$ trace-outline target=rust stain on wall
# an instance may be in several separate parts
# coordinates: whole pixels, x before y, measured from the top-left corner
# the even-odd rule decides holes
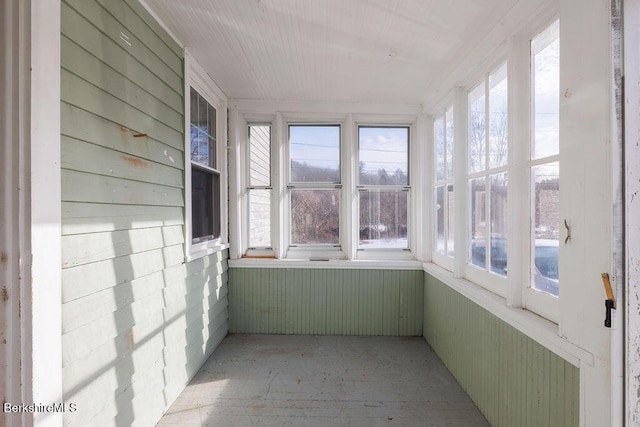
[[[118,125],[121,136],[121,140],[124,147],[128,147],[130,142],[129,137],[130,139],[130,130],[124,126]]]
[[[2,251],[1,253],[0,251],[0,264],[5,271],[7,270],[8,264],[8,256],[6,252]]]
[[[143,160],[139,158],[132,157],[123,155],[124,156],[121,156],[125,161],[138,168],[148,168],[149,166],[148,162],[146,162]]]
[[[8,301],[9,297],[9,293],[7,288],[6,286],[2,288],[1,296],[2,294],[2,299],[4,302]]]

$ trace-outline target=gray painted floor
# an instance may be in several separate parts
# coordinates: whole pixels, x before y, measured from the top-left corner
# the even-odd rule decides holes
[[[411,426],[441,426],[464,427],[489,425],[449,372],[422,338],[310,336],[254,335],[230,335],[225,339],[160,421],[158,426]]]

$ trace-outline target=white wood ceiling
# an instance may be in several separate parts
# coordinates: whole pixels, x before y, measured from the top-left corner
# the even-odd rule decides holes
[[[496,25],[516,1],[512,0],[181,0],[146,0],[147,4],[185,46],[229,97],[239,99],[334,101],[419,104],[423,102],[434,79],[440,78],[450,60],[476,43]]]

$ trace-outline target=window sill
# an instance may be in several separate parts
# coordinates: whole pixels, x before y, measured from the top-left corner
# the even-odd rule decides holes
[[[453,277],[452,273],[432,263],[423,263],[424,271],[488,311],[497,317],[577,367],[594,365],[594,359],[593,354],[570,342],[558,335],[558,325],[522,308],[507,307],[505,299],[467,280]]]
[[[191,251],[186,257],[186,261],[189,262],[215,253],[220,252],[229,248],[229,243],[217,243],[213,244],[196,246],[195,245],[191,247]]]
[[[389,249],[377,248],[375,249],[358,249],[356,253],[356,260],[369,261],[377,261],[384,260],[384,262],[399,260],[402,261],[411,261],[416,259],[413,252],[407,249]]]
[[[335,259],[326,261],[317,261],[294,259],[257,259],[246,258],[242,259],[229,260],[229,266],[237,268],[278,268],[333,269],[364,269],[387,270],[422,270],[422,262],[418,261],[400,260],[379,261],[381,260],[339,260]]]

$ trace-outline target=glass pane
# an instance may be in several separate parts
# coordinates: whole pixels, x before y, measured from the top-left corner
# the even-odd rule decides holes
[[[219,175],[193,167],[191,175],[192,207],[192,240],[197,241],[204,240],[208,238],[215,238],[220,236],[220,184]]]
[[[409,137],[409,127],[359,127],[359,185],[408,185],[409,181],[408,173]]]
[[[340,126],[336,125],[317,126],[303,125],[290,125],[289,130],[290,156],[291,182],[340,183]]]
[[[210,136],[208,138],[208,150],[207,154],[208,160],[208,165],[213,168],[217,168],[217,164],[216,147],[216,139]]]
[[[296,189],[291,191],[291,244],[339,244],[339,225],[340,193],[339,189],[304,190]]]
[[[447,199],[446,203],[447,217],[447,222],[446,226],[447,230],[447,256],[453,256],[454,252],[454,235],[455,227],[454,229],[455,207],[455,200],[454,186],[450,184],[447,187]]]
[[[216,167],[216,141],[215,120],[216,114],[215,109],[208,102],[191,87],[190,94],[190,150],[190,156],[191,160],[203,165],[214,168]]]
[[[485,84],[482,83],[469,93],[469,137],[468,135],[469,142],[468,151],[469,149],[469,173],[481,171],[485,169],[485,159],[486,155],[485,150],[486,143],[485,142],[486,131],[485,126]]]
[[[198,103],[197,124],[198,128],[206,134],[208,135],[210,133],[209,129],[208,116],[208,104],[202,96],[198,94]]]
[[[505,64],[501,67],[490,76],[489,81],[490,86],[489,99],[489,144],[490,168],[498,167],[506,165],[508,152],[507,148],[508,134],[507,95],[507,65]]]
[[[436,200],[434,216],[435,220],[436,237],[434,250],[438,252],[444,254],[446,250],[445,243],[445,223],[444,219],[445,217],[444,190],[444,186],[439,186],[435,188],[435,200]]]
[[[559,40],[559,21],[557,21],[532,40],[532,53],[534,112],[534,131],[533,158],[536,159],[558,154],[559,150]]]
[[[190,129],[190,139],[191,137],[190,145],[191,143],[190,150],[191,160],[195,162],[199,163],[203,165],[209,166],[209,138],[206,133],[199,128],[192,125]]]
[[[454,142],[454,132],[453,111],[453,107],[450,107],[447,111],[445,116],[446,120],[446,175],[447,179],[452,179],[454,173],[453,164]]]
[[[198,128],[198,108],[199,96],[195,89],[190,88],[190,124]]]
[[[407,226],[408,191],[394,191],[373,190],[359,192],[360,224],[359,231],[360,235],[359,244],[359,249],[382,248],[408,248]]]
[[[469,179],[471,204],[471,263],[482,268],[486,268],[486,241],[488,234],[486,216],[486,193],[485,178]]]
[[[490,256],[491,271],[497,274],[506,276],[507,272],[507,176],[506,172],[490,176],[490,194],[491,204],[490,208],[491,224],[490,234],[491,238]]]
[[[436,119],[434,123],[435,161],[435,178],[437,182],[441,181],[445,179],[445,136],[444,117],[439,117],[441,118]]]
[[[249,186],[270,186],[270,150],[271,146],[270,133],[271,127],[268,125],[249,125],[249,150],[250,168]]]
[[[271,190],[267,189],[253,189],[249,191],[249,246],[253,248],[257,247],[262,248],[271,247]]]
[[[532,167],[532,206],[532,215],[534,219],[532,234],[533,238],[532,252],[534,256],[531,265],[532,287],[551,294],[557,296],[559,288],[559,269],[558,254],[560,230],[559,194],[559,162]]]

